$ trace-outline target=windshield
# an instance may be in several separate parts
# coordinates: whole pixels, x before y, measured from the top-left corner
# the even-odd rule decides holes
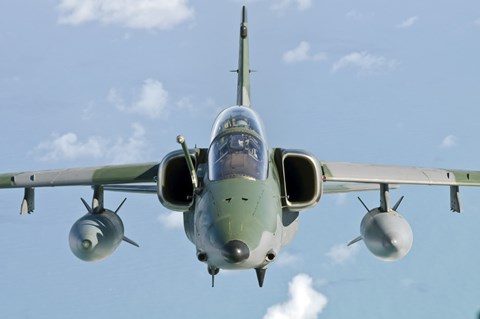
[[[213,126],[211,134],[211,142],[219,135],[223,133],[228,130],[241,129],[252,131],[264,139],[264,132],[262,123],[258,115],[251,109],[246,107],[238,106],[234,106],[226,109],[221,112],[218,116]]]
[[[219,115],[212,129],[212,140],[208,155],[209,161],[209,180],[218,180],[237,177],[248,178],[256,180],[265,180],[267,176],[268,166],[268,153],[266,144],[263,138],[263,131],[261,123],[256,113],[249,108],[236,106],[226,109]]]

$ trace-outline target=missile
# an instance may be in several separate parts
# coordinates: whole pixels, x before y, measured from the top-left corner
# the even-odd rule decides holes
[[[368,212],[362,219],[360,227],[360,236],[348,243],[349,246],[361,240],[363,240],[371,253],[378,258],[385,261],[395,261],[400,259],[407,255],[411,248],[413,243],[413,232],[407,220],[400,214],[396,211],[403,199],[403,195],[391,209],[389,205],[390,198],[389,196],[388,185],[381,185],[381,206],[370,210],[363,202],[360,198],[358,198]]]
[[[133,245],[138,247],[138,244],[124,236],[124,225],[117,213],[124,201],[120,205],[115,212],[108,209],[93,209],[82,199],[83,203],[87,207],[88,213],[75,222],[72,227],[69,234],[69,243],[71,250],[75,256],[84,261],[91,262],[98,261],[106,258],[112,254],[123,240]]]
[[[110,210],[106,210],[100,214],[87,214],[74,223],[70,231],[69,238],[70,247],[75,256],[82,260],[90,262],[101,260],[111,255],[116,249],[123,239],[124,229],[123,223],[119,217]]]
[[[413,233],[409,224],[398,212],[391,210],[388,212],[383,212],[377,208],[367,213],[362,220],[360,228],[361,234],[361,238],[356,241],[363,239],[367,247],[372,254],[378,258],[385,261],[395,261],[400,259],[407,255],[411,248],[413,243]],[[353,243],[352,241],[349,245]]]

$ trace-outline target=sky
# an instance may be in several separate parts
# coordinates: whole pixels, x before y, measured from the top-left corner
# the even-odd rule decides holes
[[[208,147],[211,126],[218,112],[236,102],[236,77],[229,71],[237,68],[238,32],[242,4],[248,6],[251,69],[251,102],[266,126],[269,146],[307,150],[322,160],[480,170],[478,140],[480,109],[480,2],[472,0],[450,1],[352,1],[278,0],[223,1],[153,0],[21,0],[0,2],[0,130],[0,172],[158,161],[177,147],[176,136],[183,133],[189,146]],[[19,216],[22,189],[0,191],[0,316],[20,318],[178,317],[183,318],[387,318],[479,318],[480,306],[480,231],[480,189],[463,187],[461,193],[464,213],[449,213],[449,188],[405,186],[391,192],[392,201],[406,195],[398,210],[409,222],[415,235],[412,250],[404,259],[390,264],[374,258],[361,242],[346,249],[345,244],[357,236],[365,210],[354,194],[324,195],[316,207],[301,213],[299,233],[269,268],[263,288],[258,288],[254,271],[221,271],[212,289],[205,265],[196,261],[195,248],[182,232],[180,216],[162,207],[156,196],[131,194],[119,213],[125,223],[126,235],[140,244],[140,249],[123,243],[111,257],[95,264],[80,261],[69,251],[68,234],[72,224],[86,212],[79,198],[92,198],[90,187],[37,189],[35,214]],[[105,205],[114,210],[126,195],[108,192]],[[359,194],[369,207],[377,207],[380,195],[373,192]]]

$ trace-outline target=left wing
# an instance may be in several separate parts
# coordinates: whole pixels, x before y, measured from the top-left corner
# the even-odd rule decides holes
[[[480,171],[457,170],[433,168],[428,168],[366,164],[335,162],[319,162],[322,168],[323,178],[323,182],[361,183],[378,184],[386,186],[385,190],[388,190],[388,184],[437,185],[450,186],[450,209],[455,212],[461,212],[461,203],[459,190],[459,186],[480,186]]]
[[[341,182],[332,182],[323,185],[323,194],[334,194],[350,192],[358,192],[369,191],[380,190],[380,186],[378,184],[368,183],[363,183]],[[398,188],[398,185],[390,185],[390,189]]]
[[[429,185],[460,186],[480,186],[480,171],[455,170],[432,168],[428,168],[366,164],[335,162],[328,162],[320,161],[323,172],[323,178],[325,182],[346,182],[365,183],[388,184],[406,184]]]

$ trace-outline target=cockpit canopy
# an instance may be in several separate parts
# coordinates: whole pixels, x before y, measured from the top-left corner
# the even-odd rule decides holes
[[[211,181],[237,177],[246,178],[257,180],[265,180],[267,176],[268,166],[268,151],[264,137],[263,126],[261,121],[257,114],[250,108],[239,106],[233,106],[222,111],[217,118],[212,129],[211,142],[208,156],[209,160],[209,178]]]
[[[243,129],[253,131],[260,137],[264,140],[264,134],[263,125],[261,120],[257,114],[251,108],[240,106],[232,106],[222,111],[217,117],[213,126],[211,134],[211,142],[219,135],[229,130],[237,129]]]

